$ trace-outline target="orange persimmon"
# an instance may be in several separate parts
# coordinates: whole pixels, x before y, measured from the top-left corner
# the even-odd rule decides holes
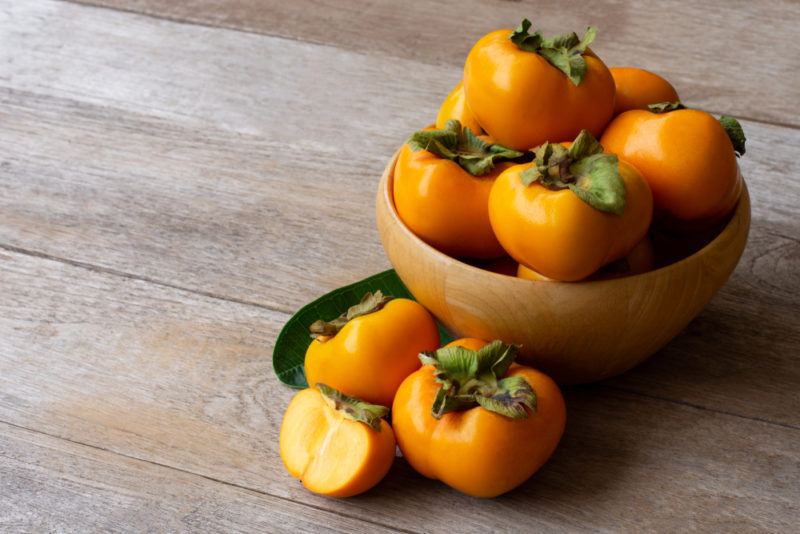
[[[444,129],[427,129],[414,133],[401,149],[394,172],[393,191],[395,207],[403,223],[422,240],[452,257],[487,258],[499,257],[504,253],[491,228],[487,207],[489,194],[495,177],[511,164],[505,161],[523,156],[523,154],[492,143],[490,139],[478,137],[456,120],[450,120]]]
[[[616,91],[616,97],[614,111],[614,115],[618,115],[626,111],[634,109],[648,109],[648,105],[663,102],[673,102],[679,100],[677,92],[673,86],[664,78],[654,73],[644,69],[631,67],[610,67],[610,72],[614,80]]]
[[[425,308],[416,302],[408,299],[385,297],[379,291],[365,295],[361,302],[349,308],[346,313],[331,321],[317,321],[309,327],[314,338],[307,350],[304,363],[307,380],[311,386],[321,382],[329,385],[344,393],[372,403],[389,406],[400,383],[420,366],[418,355],[421,351],[432,350],[439,346],[439,335],[437,326],[433,318]]]
[[[737,202],[743,186],[737,163],[737,154],[743,154],[745,139],[740,124],[732,117],[722,117],[719,121],[704,111],[683,108],[679,103],[665,103],[651,106],[652,110],[631,110],[616,117],[603,134],[600,142],[606,151],[635,166],[648,183],[652,191],[656,213],[677,224],[690,222],[711,224],[730,212]]]
[[[279,442],[280,454],[286,468],[291,475],[301,480],[304,486],[313,492],[333,497],[347,497],[361,493],[371,488],[383,478],[391,466],[395,455],[395,439],[392,429],[382,417],[389,413],[386,407],[369,404],[341,393],[323,384],[319,384],[315,387],[306,389],[294,395],[285,413],[281,427]]]
[[[526,19],[516,30],[502,29],[486,34],[472,48],[465,63],[463,81],[467,105],[479,124],[497,142],[517,150],[526,150],[547,141],[558,142],[572,140],[583,128],[598,136],[613,115],[615,92],[614,81],[607,67],[587,46],[595,39],[596,29],[589,28],[581,40],[575,33],[545,39],[540,32],[528,33],[531,23]]]
[[[487,344],[480,340],[468,339],[457,341],[438,351],[420,356],[425,365],[406,379],[398,391],[392,409],[393,425],[398,444],[406,460],[422,475],[439,480],[464,493],[479,497],[493,497],[511,490],[529,478],[547,461],[557,446],[565,426],[566,410],[561,392],[553,380],[537,370],[513,363],[517,348],[497,341]]]
[[[652,197],[648,186],[635,168],[609,154],[603,154],[602,148],[588,132],[582,131],[568,150],[563,145],[546,143],[535,149],[536,159],[533,163],[517,165],[506,170],[495,181],[489,199],[489,215],[494,232],[503,247],[515,260],[548,278],[561,281],[575,281],[584,279],[605,265],[626,256],[646,234],[652,218]]]
[[[653,270],[655,266],[655,254],[652,243],[648,237],[644,237],[625,257],[610,263],[585,279],[589,281],[600,280],[604,280],[639,274]],[[525,279],[539,281],[554,281],[546,277],[522,264],[518,264],[517,269],[516,276]]]
[[[466,104],[463,86],[463,82],[461,80],[448,95],[443,102],[437,115],[436,126],[439,129],[444,129],[448,121],[454,119],[459,121],[463,126],[468,128],[476,135],[482,134],[483,130]]]

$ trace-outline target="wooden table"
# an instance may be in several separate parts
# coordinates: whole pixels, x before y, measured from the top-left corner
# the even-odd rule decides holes
[[[0,0],[0,531],[345,531],[349,532],[628,531],[795,531],[800,527],[800,147],[800,40],[800,5],[796,1],[592,2],[413,1],[97,0],[75,3],[44,0]],[[310,494],[284,471],[276,451],[282,411],[293,394],[273,376],[270,354],[277,333],[293,310],[326,291],[388,268],[373,224],[373,196],[383,165],[408,133],[431,121],[441,100],[457,80],[470,43],[492,28],[515,25],[525,15],[550,32],[596,24],[601,30],[595,49],[609,64],[646,66],[672,79],[687,104],[741,117],[750,141],[741,164],[753,198],[753,225],[745,256],[730,281],[688,329],[646,364],[612,381],[565,390],[569,412],[567,432],[554,458],[522,488],[495,500],[474,500],[418,475],[400,460],[380,486],[360,497],[337,502]]]

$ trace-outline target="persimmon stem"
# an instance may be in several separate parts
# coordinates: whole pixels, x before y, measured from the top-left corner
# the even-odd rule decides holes
[[[342,413],[348,418],[368,425],[374,430],[381,431],[381,419],[387,415],[390,410],[386,407],[369,403],[355,397],[349,396],[331,387],[321,383],[317,383],[316,387],[332,408]]]
[[[648,108],[651,112],[659,114],[684,109],[689,109],[679,101],[669,102],[668,100],[664,102],[654,103],[648,105]]]
[[[549,38],[545,38],[539,30],[529,34],[532,23],[527,19],[523,19],[519,26],[509,35],[509,39],[518,46],[520,50],[536,53],[544,58],[552,65],[564,73],[576,87],[580,85],[586,75],[587,69],[586,62],[583,55],[596,37],[597,31],[595,27],[589,26],[581,39],[574,31]]]
[[[461,125],[460,121],[451,118],[446,124],[445,128],[437,130],[421,130],[414,133],[407,139],[407,144],[413,151],[426,150],[441,158],[453,161],[472,176],[480,176],[486,174],[492,170],[498,162],[515,160],[522,157],[526,154],[501,145],[488,143],[475,135],[470,129]]]
[[[350,321],[361,316],[378,311],[394,298],[390,296],[384,296],[380,290],[373,293],[369,292],[364,295],[359,303],[348,308],[349,309],[333,320],[327,321],[320,319],[310,325],[309,330],[312,338],[324,342],[335,335]]]
[[[606,212],[620,215],[624,212],[626,195],[624,184],[619,173],[617,156],[604,154],[602,146],[588,131],[584,130],[576,138],[569,149],[558,143],[545,143],[534,149],[535,159],[531,166],[519,174],[524,186],[529,186],[535,182],[551,190],[569,189],[582,200],[594,208]]]
[[[529,412],[536,411],[536,393],[524,378],[519,376],[505,377],[506,373],[517,355],[518,347],[495,340],[477,351],[458,346],[446,347],[433,352],[421,353],[420,359],[424,365],[433,365],[436,380],[440,385],[431,408],[431,413],[434,418],[440,418],[446,413],[480,406],[488,410],[513,419],[528,418]]]

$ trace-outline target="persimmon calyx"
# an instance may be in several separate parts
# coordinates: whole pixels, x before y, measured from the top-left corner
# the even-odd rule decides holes
[[[345,415],[349,419],[363,423],[369,426],[374,430],[380,432],[381,430],[381,419],[387,415],[390,410],[386,407],[368,403],[360,399],[346,395],[339,391],[331,387],[321,383],[317,383],[316,387],[331,407]]]
[[[648,105],[648,109],[652,112],[657,114],[680,110],[685,109],[689,109],[679,101],[670,102],[665,100],[665,102],[653,103]]]
[[[564,73],[575,86],[580,85],[587,71],[586,62],[583,55],[596,37],[597,28],[589,26],[581,39],[573,32],[562,34],[546,39],[538,29],[533,34],[529,33],[532,23],[527,19],[523,19],[519,26],[509,35],[509,39],[521,50],[536,53],[544,58],[552,65]]]
[[[526,154],[501,145],[488,143],[476,136],[469,128],[465,127],[456,119],[449,119],[443,129],[433,130],[422,130],[415,132],[408,138],[407,143],[412,151],[426,150],[441,158],[456,162],[460,167],[473,176],[481,176],[491,171],[498,162],[514,160]]]
[[[352,306],[345,312],[336,318],[330,321],[318,320],[311,324],[309,328],[310,334],[313,339],[324,337],[328,338],[334,336],[350,321],[361,316],[378,311],[394,298],[390,296],[384,296],[380,290],[373,292],[368,292],[364,295],[359,303]]]
[[[746,138],[742,127],[738,120],[731,116],[721,115],[718,120],[728,136],[733,146],[736,156],[739,157],[745,154]],[[649,110],[654,113],[662,113],[689,108],[678,101],[674,102],[664,102],[648,105]]]
[[[603,153],[603,146],[586,130],[582,130],[573,142],[569,149],[558,143],[544,143],[533,150],[535,157],[531,166],[519,174],[522,182],[526,187],[536,182],[552,190],[569,189],[582,200],[597,210],[620,215],[624,212],[626,197],[624,183],[619,173],[619,165],[617,156]]]
[[[738,120],[730,116],[722,115],[719,119],[720,123],[725,130],[733,145],[737,157],[744,155],[746,151],[745,149],[746,139],[743,129]]]
[[[434,352],[426,352],[419,355],[423,365],[433,365],[435,379],[440,384],[431,409],[432,416],[437,419],[441,418],[445,413],[464,410],[478,406],[498,414],[514,419],[528,418],[529,412],[536,411],[536,394],[528,382],[521,376],[504,377],[517,355],[518,346],[506,344],[499,340],[495,340],[476,351],[459,346],[444,347]]]

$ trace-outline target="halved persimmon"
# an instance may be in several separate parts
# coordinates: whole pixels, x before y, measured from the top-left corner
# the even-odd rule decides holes
[[[386,407],[370,404],[345,395],[323,384],[318,384],[314,387],[300,391],[291,401],[285,413],[280,432],[280,455],[289,473],[300,480],[307,489],[315,493],[333,497],[349,497],[366,491],[374,486],[385,476],[393,462],[395,454],[395,439],[391,426],[382,418],[389,412]]]

